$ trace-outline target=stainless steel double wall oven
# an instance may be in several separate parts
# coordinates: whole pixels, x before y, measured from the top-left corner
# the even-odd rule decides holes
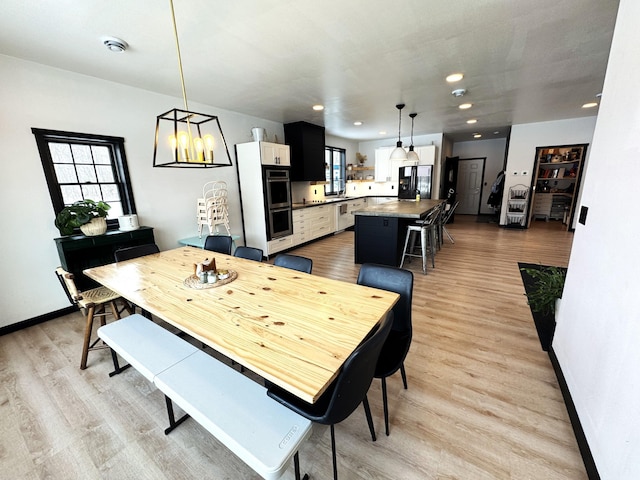
[[[292,223],[291,186],[290,180],[289,167],[284,167],[266,166],[262,168],[265,196],[265,208],[267,228],[267,236],[268,240],[282,237],[293,234]]]

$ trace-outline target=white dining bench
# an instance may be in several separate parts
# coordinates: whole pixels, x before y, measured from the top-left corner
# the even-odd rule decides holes
[[[131,366],[152,382],[156,375],[194,353],[198,351],[198,348],[162,327],[139,314],[133,314],[99,328],[97,334],[111,348],[114,364],[114,371],[108,375],[112,376]],[[129,363],[121,367],[115,352]]]
[[[300,479],[298,448],[310,434],[313,423],[267,396],[266,388],[190,344],[181,338],[140,315],[135,314],[101,327],[97,333],[110,348],[148,379],[165,395],[170,425],[165,431],[165,435],[190,417],[199,423],[264,479],[270,480],[279,478],[286,471],[292,456],[294,460],[295,478]],[[174,420],[173,403],[177,404],[186,414],[178,420]],[[114,373],[118,373],[127,367],[120,367],[114,354]]]

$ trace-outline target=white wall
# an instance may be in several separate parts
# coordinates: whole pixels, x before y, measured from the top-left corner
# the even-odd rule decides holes
[[[499,172],[502,171],[504,163],[506,146],[506,138],[496,139],[461,142],[457,142],[453,144],[453,149],[452,156],[458,156],[462,159],[469,158],[477,158],[486,157],[483,185],[482,197],[480,203],[480,214],[494,214],[494,209],[488,206],[487,202],[491,191],[491,187]]]
[[[54,225],[54,213],[31,127],[125,137],[125,147],[137,209],[142,224],[154,227],[156,240],[162,249],[177,247],[179,239],[197,234],[196,215],[196,201],[204,183],[214,180],[225,180],[230,190],[230,218],[233,233],[241,233],[239,202],[233,145],[251,140],[250,129],[256,126],[265,127],[270,136],[284,137],[281,124],[197,104],[189,105],[193,110],[218,115],[229,146],[234,166],[214,169],[186,169],[152,168],[155,116],[172,108],[182,106],[182,99],[169,97],[0,55],[0,75],[2,82],[0,93],[0,200],[3,207],[3,222],[7,230],[0,238],[0,267],[5,280],[0,291],[0,327],[26,320],[66,307],[69,303],[54,274],[54,270],[59,264],[54,238],[60,236]]]
[[[589,208],[586,225],[577,224],[553,348],[562,367],[602,480],[634,480],[640,478],[640,317],[637,298],[640,287],[639,216],[635,208],[638,204],[638,179],[640,175],[640,103],[640,38],[637,31],[640,14],[640,3],[636,0],[621,0],[598,118],[583,186],[582,204]]]
[[[535,163],[536,147],[585,143],[591,144],[596,121],[596,117],[585,117],[565,120],[516,125],[512,126],[508,154],[503,200],[502,205],[506,205],[508,191],[511,186],[518,184],[531,185],[533,168]],[[505,224],[506,216],[506,208],[502,208],[500,224]],[[591,148],[590,144],[587,150],[587,159],[588,159]],[[528,174],[523,176],[524,170]]]

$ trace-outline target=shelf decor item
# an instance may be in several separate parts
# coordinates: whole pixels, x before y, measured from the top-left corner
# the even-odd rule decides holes
[[[69,235],[73,234],[75,228],[80,228],[83,234],[90,236],[102,235],[107,231],[106,217],[110,208],[106,202],[87,199],[74,202],[73,204],[63,208],[57,215],[54,223],[62,235]]]
[[[362,155],[361,153],[357,152],[356,153],[356,158],[361,167],[362,166],[363,166],[367,159],[367,155]]]
[[[184,109],[175,108],[157,116],[156,125],[153,161],[153,167],[195,167],[206,168],[231,166],[232,164],[227,144],[217,116],[198,113],[189,110],[186,93],[173,1],[170,0],[171,13],[183,99]]]

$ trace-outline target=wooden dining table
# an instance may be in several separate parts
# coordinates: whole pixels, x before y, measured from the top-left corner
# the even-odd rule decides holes
[[[337,376],[344,362],[396,303],[399,296],[395,293],[291,270],[264,262],[257,262],[192,247],[182,247],[155,254],[84,270],[85,275],[113,290],[131,302],[207,345],[218,352],[309,403],[314,403]],[[193,277],[196,264],[213,258],[218,269],[228,270],[234,278],[231,282],[219,281],[212,287],[202,288]]]

